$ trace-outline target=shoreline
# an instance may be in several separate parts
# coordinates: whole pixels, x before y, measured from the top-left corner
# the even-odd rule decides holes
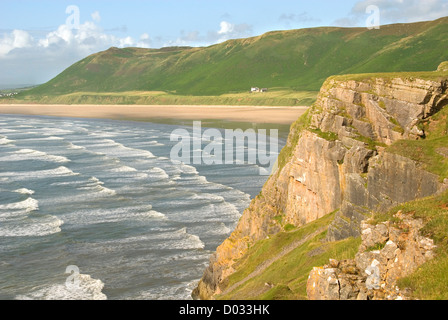
[[[282,107],[274,106],[234,106],[178,105],[70,105],[56,104],[52,105],[36,104],[0,104],[0,114],[34,115],[39,116],[48,116],[78,118],[94,118],[101,119],[147,121],[167,119],[180,120],[224,120],[224,121],[266,124],[290,125],[298,119],[309,107],[286,106]]]

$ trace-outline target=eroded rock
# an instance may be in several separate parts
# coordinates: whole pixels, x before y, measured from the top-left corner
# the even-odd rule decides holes
[[[420,265],[433,258],[435,246],[433,240],[422,236],[420,231],[424,223],[418,219],[414,219],[411,214],[404,214],[400,211],[395,214],[400,223],[394,224],[387,222],[372,225],[363,221],[361,235],[362,243],[354,260],[337,261],[331,258],[329,265],[314,268],[311,272],[307,284],[307,295],[310,300],[399,300],[407,299],[406,295],[397,286],[397,281],[415,271]]]

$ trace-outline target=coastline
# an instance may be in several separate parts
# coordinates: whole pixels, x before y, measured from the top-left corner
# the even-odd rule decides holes
[[[177,120],[219,120],[236,122],[255,123],[265,123],[283,125],[290,125],[300,117],[309,107],[299,107],[295,106],[291,107],[261,106],[225,106],[187,105],[183,106],[173,105],[67,105],[57,104],[53,105],[31,104],[0,104],[0,114],[11,114],[64,117],[83,118],[93,118],[117,120],[127,120],[144,121],[176,119]]]

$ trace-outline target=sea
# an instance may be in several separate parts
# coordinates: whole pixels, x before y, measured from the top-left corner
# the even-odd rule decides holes
[[[208,264],[211,254],[230,234],[250,202],[259,192],[267,179],[267,175],[260,175],[260,165],[246,162],[219,165],[191,164],[171,160],[170,153],[177,141],[170,141],[171,132],[180,128],[191,130],[191,124],[167,124],[148,122],[10,115],[0,115],[0,300],[188,300]],[[192,135],[192,139],[199,139],[203,147],[211,142],[205,137]],[[285,144],[285,138],[279,137],[279,149]]]

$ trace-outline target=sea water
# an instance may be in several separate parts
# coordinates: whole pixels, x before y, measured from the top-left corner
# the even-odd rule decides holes
[[[268,177],[259,175],[259,167],[255,164],[240,163],[229,165],[188,165],[170,160],[170,151],[177,142],[169,140],[171,132],[180,126],[142,122],[2,115],[0,119],[0,299],[191,299],[191,291],[197,284],[213,252],[235,227],[243,211],[260,190]],[[286,141],[279,140],[280,149]]]

